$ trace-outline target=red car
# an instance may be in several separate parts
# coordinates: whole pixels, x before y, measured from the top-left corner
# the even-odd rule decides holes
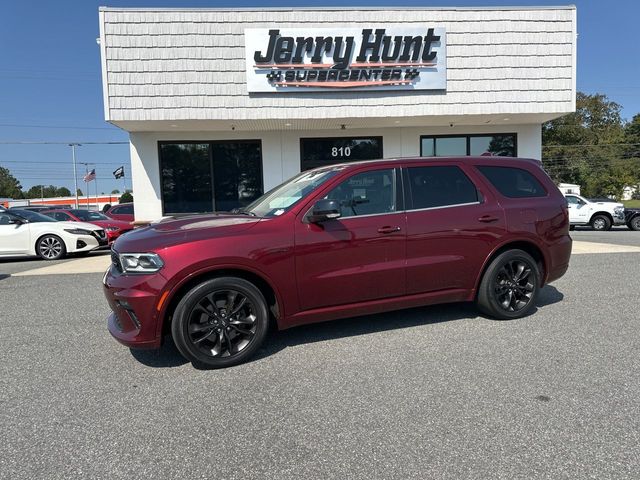
[[[483,313],[497,319],[515,319],[531,313],[536,307],[536,298],[542,286],[562,276],[568,268],[571,246],[567,202],[536,160],[494,157],[378,160],[329,166],[302,173],[269,192],[238,213],[203,215],[168,220],[134,231],[116,241],[112,250],[112,265],[104,277],[104,291],[112,311],[107,322],[111,334],[122,343],[133,348],[158,348],[165,333],[171,333],[179,352],[191,362],[215,368],[233,365],[248,359],[263,343],[271,318],[280,329],[315,322],[438,303],[474,301]]]
[[[119,220],[115,220],[108,217],[101,213],[93,211],[78,209],[56,209],[40,212],[59,221],[78,221],[90,223],[104,228],[107,234],[108,243],[110,244],[122,234],[133,229],[132,223]]]
[[[133,203],[123,203],[111,207],[105,214],[107,216],[113,219],[120,220],[128,222],[134,222],[134,208]]]

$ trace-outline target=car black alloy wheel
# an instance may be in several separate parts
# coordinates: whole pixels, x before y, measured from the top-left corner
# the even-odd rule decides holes
[[[66,251],[63,241],[59,237],[52,235],[47,235],[40,239],[37,244],[37,252],[40,257],[46,260],[56,260],[61,258],[65,255]]]
[[[535,307],[535,303],[540,286],[540,276],[537,263],[527,252],[517,249],[504,251],[493,259],[487,268],[483,276],[478,289],[477,306],[482,312],[496,319],[513,319],[525,316]]]
[[[196,365],[211,368],[227,367],[244,362],[260,347],[267,333],[269,320],[267,304],[260,290],[251,283],[243,279],[232,277],[221,277],[206,281],[196,286],[183,297],[176,308],[171,328],[175,344],[182,355]]]
[[[516,312],[525,308],[531,300],[535,288],[531,281],[532,275],[531,267],[525,262],[521,260],[513,260],[506,262],[498,271],[494,283],[494,294],[497,302],[506,312]]]
[[[254,307],[248,297],[235,290],[218,290],[204,296],[191,310],[189,314],[189,339],[202,353],[216,357],[229,357],[239,353],[249,344],[255,335],[257,325]]]

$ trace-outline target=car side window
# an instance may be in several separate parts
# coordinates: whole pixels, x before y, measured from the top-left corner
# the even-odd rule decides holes
[[[2,212],[0,212],[0,225],[9,225],[11,221],[13,218],[10,214]]]
[[[341,211],[341,217],[345,218],[358,216],[391,213],[397,211],[396,200],[397,196],[396,191],[395,169],[384,169],[380,170],[372,170],[354,175],[341,183],[327,194],[326,199],[336,200],[340,203]]]
[[[120,214],[133,214],[133,206],[129,205],[125,205],[127,206],[118,207],[113,213]]]
[[[60,212],[54,212],[48,215],[51,216],[55,219],[59,221],[67,221],[71,220],[69,216],[67,214]]]
[[[432,208],[474,203],[479,201],[478,191],[473,183],[458,166],[421,166],[407,168],[410,200],[408,210]]]
[[[547,196],[547,192],[537,179],[530,173],[524,169],[513,167],[491,166],[478,166],[477,168],[493,185],[500,193],[506,197],[513,198],[520,198],[543,197]]]
[[[576,197],[572,196],[567,196],[566,198],[568,203],[574,205],[578,205],[582,202]]]

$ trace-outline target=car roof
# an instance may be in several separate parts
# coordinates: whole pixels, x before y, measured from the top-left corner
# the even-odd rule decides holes
[[[318,170],[330,168],[347,168],[352,169],[360,166],[373,164],[395,166],[399,163],[409,165],[413,163],[423,163],[426,161],[431,161],[435,163],[464,163],[474,165],[479,165],[496,164],[496,166],[503,166],[506,164],[512,165],[517,163],[541,166],[541,161],[536,159],[518,157],[492,156],[486,156],[471,156],[415,157],[399,157],[384,159],[365,160],[359,161],[334,164],[318,167],[312,170]]]

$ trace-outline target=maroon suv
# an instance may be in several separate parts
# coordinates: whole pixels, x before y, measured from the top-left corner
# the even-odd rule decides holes
[[[566,200],[535,160],[492,157],[383,160],[335,165],[304,172],[269,192],[239,212],[176,218],[133,231],[114,242],[111,266],[104,278],[104,291],[113,311],[108,320],[110,333],[123,344],[137,348],[158,348],[165,333],[171,332],[177,348],[190,362],[219,368],[246,361],[262,344],[271,318],[280,329],[309,323],[437,303],[475,301],[482,312],[497,319],[514,319],[531,313],[541,286],[562,276],[568,268],[571,246]]]

